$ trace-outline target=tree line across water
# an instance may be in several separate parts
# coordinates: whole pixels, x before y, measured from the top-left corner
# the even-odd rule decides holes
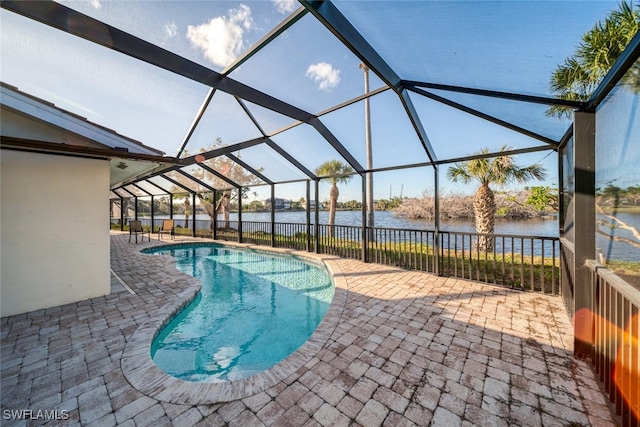
[[[534,218],[555,214],[558,210],[558,192],[556,187],[525,187],[522,191],[512,192],[499,192],[495,194],[495,217],[519,219]],[[457,194],[447,194],[439,196],[439,211],[441,219],[475,219],[474,202],[474,196]],[[396,215],[412,219],[422,219],[433,220],[435,216],[435,199],[432,193],[425,192],[422,198],[412,198],[404,199],[400,205],[394,211]]]

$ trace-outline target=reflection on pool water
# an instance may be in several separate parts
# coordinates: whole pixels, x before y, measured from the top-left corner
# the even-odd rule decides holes
[[[203,287],[197,297],[167,324],[161,330],[154,340],[151,349],[151,357],[162,370],[180,379],[197,382],[220,382],[245,378],[270,368],[298,349],[312,334],[326,313],[334,294],[334,287],[326,269],[294,257],[219,246],[221,245],[199,245],[152,249],[144,252],[150,253],[169,254],[175,257],[177,266],[183,272],[200,279]]]

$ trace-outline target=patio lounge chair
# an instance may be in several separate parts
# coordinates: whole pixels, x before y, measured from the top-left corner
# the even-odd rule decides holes
[[[171,237],[172,241],[173,240],[175,239],[174,224],[174,220],[172,219],[164,219],[163,222],[162,226],[158,232],[158,240],[161,240],[161,236],[164,234],[169,233]]]
[[[150,242],[150,231],[145,231],[141,225],[141,221],[137,220],[131,220],[129,226],[129,242],[131,242],[131,236],[135,234],[135,242],[137,245],[138,235],[139,233],[141,236],[141,242],[145,241],[144,240],[144,234],[147,233],[149,237],[148,237]]]

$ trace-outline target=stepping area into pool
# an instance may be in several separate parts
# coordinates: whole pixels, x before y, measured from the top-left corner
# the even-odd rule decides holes
[[[160,322],[192,298],[200,286],[197,280],[176,270],[169,257],[141,254],[140,249],[166,243],[155,241],[129,245],[127,233],[111,232],[111,261],[113,273],[134,292],[116,292],[104,297],[2,319],[1,409],[66,410],[70,419],[58,421],[61,425],[215,425],[258,426],[265,425],[321,426],[501,425],[615,425],[588,363],[572,357],[573,338],[571,324],[560,298],[333,257],[300,253],[323,261],[333,273],[337,291],[329,311],[310,341],[282,363],[243,383],[207,384],[180,382],[155,368],[147,350]],[[15,422],[3,420],[3,426]]]

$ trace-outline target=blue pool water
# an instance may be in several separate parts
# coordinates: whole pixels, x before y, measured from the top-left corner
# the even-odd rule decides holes
[[[296,258],[212,245],[200,245],[145,250],[148,253],[170,254],[175,257],[177,266],[181,271],[200,279],[203,287],[195,300],[169,322],[159,333],[152,344],[151,357],[162,370],[180,379],[197,382],[217,382],[241,379],[268,369],[295,351],[310,337],[326,313],[334,294],[334,287],[326,269]]]

